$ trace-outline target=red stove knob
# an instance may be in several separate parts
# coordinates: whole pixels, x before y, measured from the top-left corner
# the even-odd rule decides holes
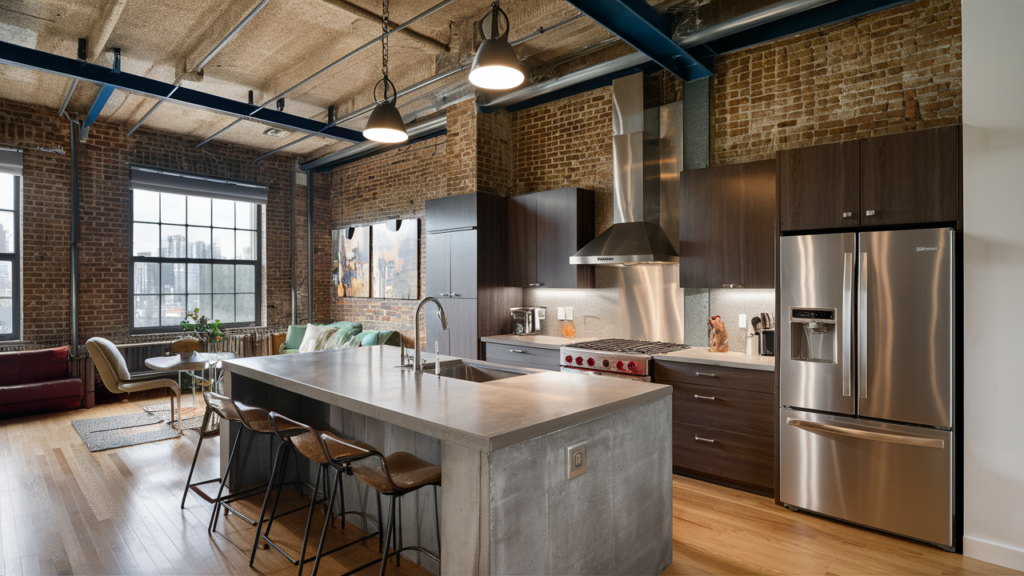
[[[593,367],[595,364],[595,360],[592,358],[588,358],[587,361],[588,366]]]
[[[621,371],[622,370],[624,369],[624,365],[623,361],[619,360],[616,364],[616,368]]]
[[[568,355],[565,357],[565,361],[568,363],[572,363],[573,359],[572,355]]]
[[[578,365],[582,365],[583,361],[583,358],[581,357],[576,357],[575,362]]]
[[[632,361],[630,361],[627,366],[629,371],[632,372],[636,372],[637,370],[637,366],[636,362]]]
[[[606,359],[605,358],[602,362],[602,366],[606,368],[608,368],[610,364],[610,362]]]

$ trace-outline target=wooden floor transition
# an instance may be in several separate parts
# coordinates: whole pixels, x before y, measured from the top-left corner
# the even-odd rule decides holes
[[[212,505],[191,494],[184,511],[178,507],[198,435],[192,431],[177,439],[91,454],[70,424],[72,420],[130,413],[151,400],[99,406],[90,410],[0,420],[0,576],[47,574],[294,574],[296,569],[276,552],[259,550],[254,571],[247,566],[254,529],[232,515],[212,538],[206,532]],[[674,561],[664,574],[1014,574],[1011,570],[921,545],[780,508],[768,499],[676,476],[674,480]],[[377,541],[372,539],[330,556],[321,567],[321,574],[338,575],[377,556]],[[305,514],[300,512],[287,517],[275,531],[286,550],[298,550]],[[205,479],[217,476],[218,442],[205,442],[195,478]],[[351,528],[331,530],[327,547],[362,535]],[[388,575],[417,575],[429,573],[404,560],[400,569],[389,564]],[[319,537],[322,518],[318,511],[310,541]]]

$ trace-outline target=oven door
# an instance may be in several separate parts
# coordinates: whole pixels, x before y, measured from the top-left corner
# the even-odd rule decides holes
[[[562,366],[560,370],[562,372],[569,372],[590,375],[626,379],[643,382],[651,382],[652,380],[650,376],[642,376],[610,372],[566,366]]]

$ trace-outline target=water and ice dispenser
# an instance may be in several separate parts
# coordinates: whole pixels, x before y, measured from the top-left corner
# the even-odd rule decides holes
[[[839,354],[838,349],[839,345],[836,316],[836,308],[790,308],[791,338],[791,359],[799,361],[825,363],[836,363]]]

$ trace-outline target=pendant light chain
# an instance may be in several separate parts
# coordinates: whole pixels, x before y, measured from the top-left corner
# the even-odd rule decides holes
[[[388,64],[389,14],[389,0],[383,0],[382,19],[382,29],[383,33],[382,42],[382,73],[384,80],[384,100],[388,101]]]

